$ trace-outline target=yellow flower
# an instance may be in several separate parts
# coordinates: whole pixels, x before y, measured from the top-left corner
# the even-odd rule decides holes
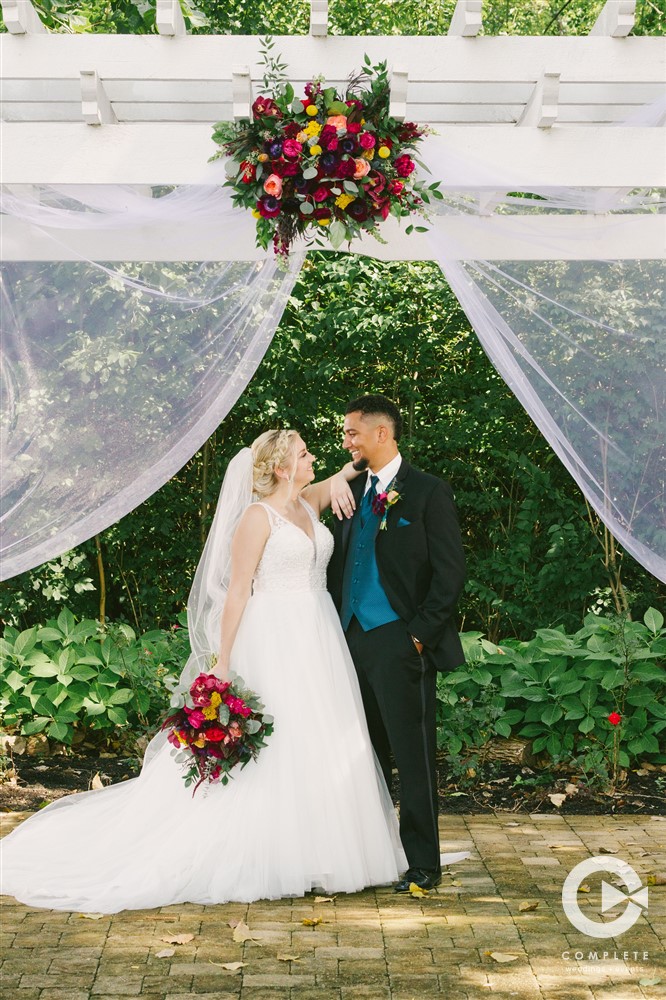
[[[203,710],[203,714],[206,719],[209,720],[217,719],[218,715],[217,708],[211,705],[204,708]]]
[[[322,128],[321,124],[317,122],[313,121],[308,124],[304,130],[305,136],[316,136],[321,132]]]
[[[312,104],[305,109],[308,116],[313,117],[317,115],[318,109],[316,105]]]
[[[261,218],[260,212],[255,209],[253,209],[251,213],[254,218],[257,219]]]
[[[344,209],[354,200],[354,196],[352,196],[346,193],[342,193],[336,198],[335,205],[339,208]]]
[[[365,125],[366,121],[363,117],[360,122],[361,126]]]
[[[196,746],[202,749],[205,745],[205,738],[201,738],[195,741],[194,742],[194,746]]]
[[[384,159],[389,157],[391,152],[389,148],[385,146],[380,146],[378,150],[378,154],[380,158]]]
[[[268,154],[264,153],[260,153],[257,158],[259,162],[267,162],[269,158]]]
[[[322,153],[322,149],[323,148],[316,144],[310,147],[310,153],[313,155],[319,155]]]
[[[323,219],[317,220],[318,224],[321,226],[328,226],[331,221],[330,217],[329,219]]]
[[[216,707],[220,705],[222,700],[221,696],[218,691],[214,691],[211,696],[211,706]]]
[[[366,159],[369,161],[373,159],[375,154],[375,150],[374,148],[369,150],[365,150],[361,155]]]

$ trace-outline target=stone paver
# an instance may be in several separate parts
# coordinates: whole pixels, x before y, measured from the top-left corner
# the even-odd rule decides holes
[[[561,906],[561,887],[569,871],[584,858],[606,852],[631,864],[645,883],[650,873],[666,873],[666,818],[651,817],[610,817],[498,814],[440,818],[442,851],[472,850],[472,856],[445,873],[441,888],[422,899],[394,895],[390,888],[379,888],[317,904],[313,898],[206,907],[194,904],[118,914],[90,922],[76,914],[32,909],[3,896],[0,912],[0,993],[12,1000],[311,1000],[474,1000],[492,995],[493,1000],[654,1000],[666,997],[666,886],[649,886],[649,904],[632,927],[616,938],[589,938],[570,923]],[[622,913],[622,903],[601,917],[600,874],[587,879],[591,892],[579,894],[581,912],[601,923]],[[242,919],[263,938],[258,942],[233,943],[230,923]],[[194,933],[194,941],[175,948],[175,955],[160,959],[156,954],[168,946],[160,938],[178,933]],[[0,836],[5,834],[27,814],[0,815]],[[536,910],[520,911],[523,901],[538,902]],[[236,973],[222,967],[233,962],[246,963]],[[313,927],[302,922],[317,917],[322,921]]]

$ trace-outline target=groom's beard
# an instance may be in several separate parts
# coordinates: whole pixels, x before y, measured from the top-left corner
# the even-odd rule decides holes
[[[367,470],[369,466],[369,462],[367,458],[361,458],[352,464],[352,466],[355,471],[360,472]]]

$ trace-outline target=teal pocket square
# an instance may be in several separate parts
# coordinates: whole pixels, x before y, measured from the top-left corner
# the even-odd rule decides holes
[[[411,522],[410,521],[406,519],[401,517],[398,521],[398,525],[396,526],[400,527],[409,526]]]

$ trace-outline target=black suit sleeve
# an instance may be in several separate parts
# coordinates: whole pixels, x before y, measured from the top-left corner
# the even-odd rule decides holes
[[[416,616],[408,623],[410,632],[428,647],[435,647],[452,619],[465,579],[465,559],[458,519],[451,489],[448,483],[439,480],[428,499],[424,514],[424,523],[432,574],[429,590],[424,600],[420,603]]]

